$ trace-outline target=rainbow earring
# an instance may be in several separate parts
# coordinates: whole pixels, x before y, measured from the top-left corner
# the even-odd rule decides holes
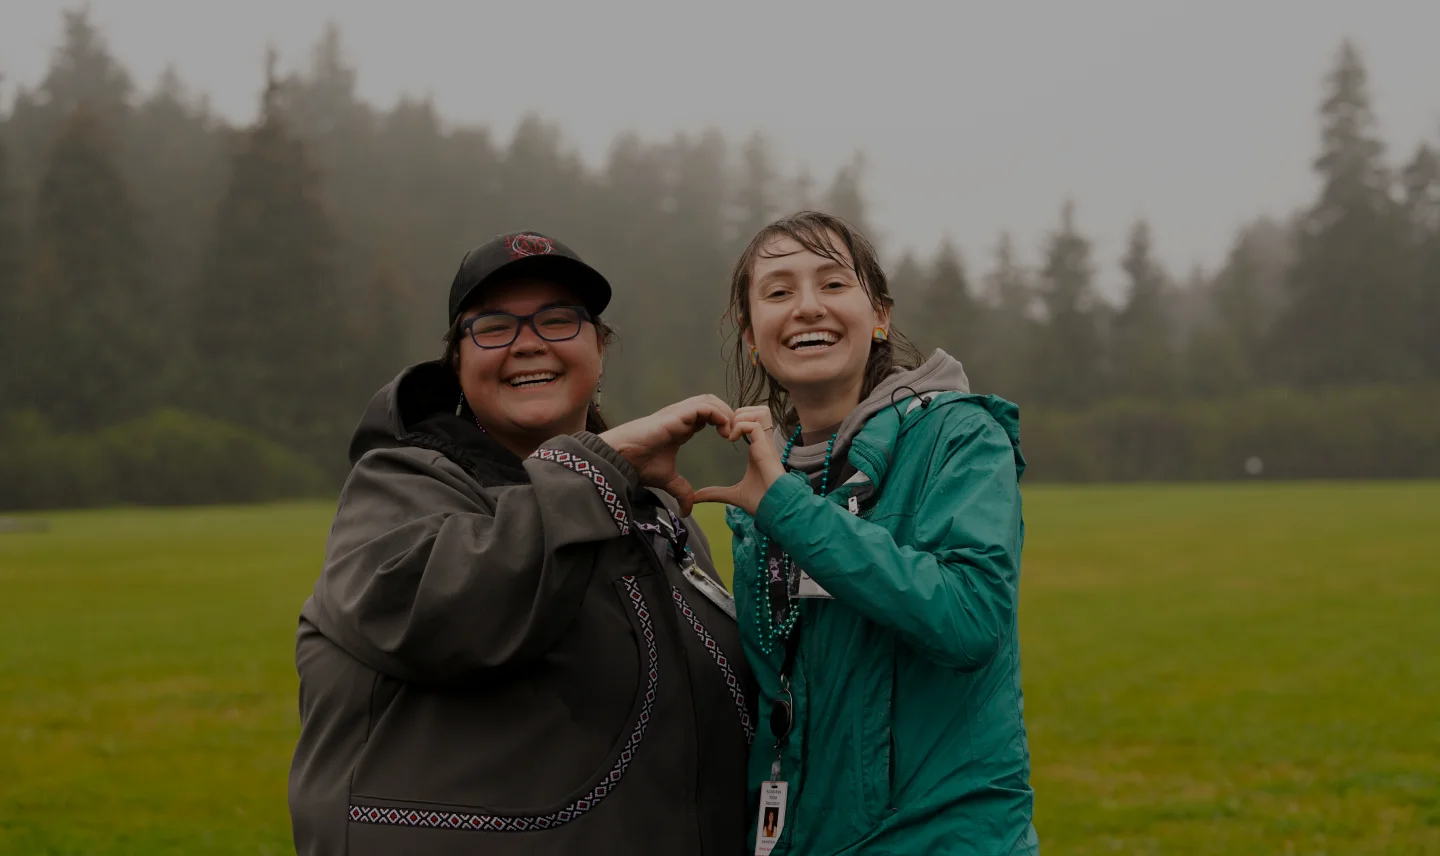
[[[760,353],[758,347],[752,347],[750,350],[750,359],[752,366],[757,367],[759,366],[759,355]]]
[[[884,342],[888,340],[888,333],[882,326],[876,326],[872,332],[872,339],[876,342]]]

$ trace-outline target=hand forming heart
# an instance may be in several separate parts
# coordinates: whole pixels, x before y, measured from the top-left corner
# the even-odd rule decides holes
[[[679,448],[707,425],[715,425],[723,435],[735,416],[733,410],[716,396],[707,394],[693,397],[668,406],[648,416],[625,423],[601,434],[600,438],[622,455],[637,470],[642,484],[664,490],[676,498],[680,505],[682,515],[689,516],[696,496],[693,487],[677,470],[677,456]]]
[[[719,426],[720,433],[732,442],[745,437],[749,438],[747,470],[739,483],[726,487],[707,487],[695,492],[692,499],[696,502],[720,502],[738,507],[753,515],[769,487],[786,472],[772,437],[772,419],[768,408],[763,406],[749,406],[735,411],[728,425]]]

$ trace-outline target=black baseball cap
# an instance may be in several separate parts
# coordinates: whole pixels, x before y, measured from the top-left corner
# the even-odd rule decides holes
[[[544,279],[572,288],[593,317],[598,317],[608,305],[612,292],[610,284],[599,272],[584,262],[573,250],[552,237],[534,231],[522,231],[499,235],[467,253],[462,260],[451,286],[449,297],[449,320],[452,325],[464,309],[485,289],[501,280],[521,276]]]

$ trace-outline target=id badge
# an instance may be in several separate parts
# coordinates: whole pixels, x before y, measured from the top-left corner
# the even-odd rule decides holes
[[[802,570],[798,575],[798,579],[796,584],[795,597],[800,598],[814,598],[833,599],[833,596]]]
[[[768,856],[776,846],[784,826],[788,787],[788,783],[781,781],[765,781],[761,786],[758,831],[754,856]]]

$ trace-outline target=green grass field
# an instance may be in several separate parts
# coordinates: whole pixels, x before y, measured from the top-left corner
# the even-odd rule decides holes
[[[1022,584],[1023,664],[1043,854],[1440,854],[1440,483],[1411,484],[1094,488],[1033,487],[1025,492],[1029,533]],[[292,643],[296,612],[313,583],[329,521],[329,505],[58,514],[49,532],[0,534],[0,854],[277,854],[291,852],[285,796],[287,766],[297,727]],[[706,525],[723,546],[723,527]]]

